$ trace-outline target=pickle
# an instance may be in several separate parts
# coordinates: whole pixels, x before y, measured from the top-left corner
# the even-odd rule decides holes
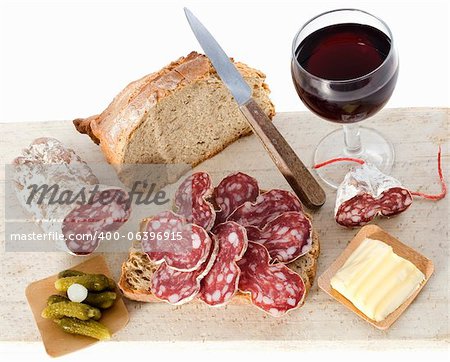
[[[112,291],[114,291],[116,287],[116,284],[114,280],[110,278],[108,278],[108,289]]]
[[[107,327],[100,323],[92,320],[85,321],[81,321],[77,319],[73,318],[68,318],[67,317],[63,318],[54,320],[64,331],[68,333],[82,335],[94,338],[100,340],[105,340],[110,339],[111,335]]]
[[[107,309],[111,307],[114,303],[116,299],[117,296],[115,292],[106,291],[108,292],[94,293],[88,293],[88,294],[87,298],[82,302],[98,308],[104,309]]]
[[[68,301],[63,301],[52,304],[48,306],[43,310],[41,314],[43,318],[52,319],[57,319],[65,317],[73,317],[82,320],[87,320],[91,318],[98,320],[101,318],[101,314],[100,310],[94,307],[90,306],[86,304]]]
[[[68,269],[68,270],[61,271],[58,275],[58,278],[62,278],[76,276],[85,275],[85,273],[80,271]]]
[[[47,306],[49,306],[56,303],[66,301],[70,301],[67,297],[62,295],[56,294],[55,295],[51,295],[47,300]]]
[[[75,276],[60,278],[55,283],[55,287],[58,291],[63,292],[67,292],[67,290],[72,284],[77,283],[82,285],[87,288],[91,292],[98,292],[106,290],[115,288],[115,284],[113,280],[109,278],[102,274],[85,274],[83,275]]]

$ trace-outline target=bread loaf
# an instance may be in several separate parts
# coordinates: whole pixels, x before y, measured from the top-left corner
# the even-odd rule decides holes
[[[240,137],[249,134],[251,130],[246,120],[239,110],[233,98],[220,79],[206,56],[193,52],[173,62],[158,72],[151,74],[131,83],[117,95],[109,106],[100,114],[84,119],[78,119],[73,122],[78,131],[88,134],[95,142],[99,143],[107,161],[120,169],[121,164],[170,164],[181,163],[194,166],[217,153]],[[253,96],[270,118],[274,117],[274,108],[268,96],[269,90],[264,81],[266,76],[261,72],[236,61],[235,65],[253,91]]]

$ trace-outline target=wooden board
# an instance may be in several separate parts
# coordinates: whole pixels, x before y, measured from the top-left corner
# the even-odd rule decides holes
[[[412,248],[406,245],[376,225],[373,224],[362,227],[354,238],[350,242],[344,250],[328,268],[318,279],[318,286],[324,291],[332,297],[362,318],[376,327],[382,330],[388,329],[402,314],[413,301],[428,281],[434,270],[433,262]],[[378,322],[369,318],[356,307],[348,299],[332,288],[331,283],[331,279],[346,262],[352,254],[361,244],[367,238],[368,238],[382,241],[393,248],[394,253],[411,262],[425,275],[425,279],[417,290],[394,311],[387,316],[384,320]]]
[[[99,341],[88,337],[68,334],[60,329],[52,320],[46,319],[41,316],[41,312],[46,306],[47,299],[50,295],[59,294],[53,285],[57,279],[57,274],[34,282],[27,287],[25,292],[30,308],[32,311],[46,350],[49,355],[53,357],[57,357],[85,348]],[[102,317],[99,322],[105,325],[109,330],[113,334],[125,327],[129,319],[128,313],[125,304],[120,296],[110,309],[102,311]],[[94,274],[103,274],[107,276],[112,276],[104,258],[100,255],[94,257],[90,257],[81,263],[76,265],[71,265],[71,269]]]
[[[445,347],[449,340],[449,299],[448,276],[449,246],[448,233],[449,205],[448,198],[438,202],[416,199],[408,211],[396,217],[376,221],[383,229],[432,260],[435,266],[434,275],[401,318],[387,331],[378,330],[338,303],[314,285],[303,307],[284,318],[274,319],[251,307],[234,305],[223,308],[209,308],[200,304],[174,307],[166,304],[143,304],[126,301],[130,317],[129,324],[112,338],[118,341],[224,341],[236,343],[240,341],[258,341],[299,349],[331,342],[341,345],[361,345],[371,349],[382,349],[386,346]],[[444,175],[450,178],[448,141],[449,109],[414,108],[410,109],[386,109],[363,123],[384,133],[394,144],[397,157],[392,175],[400,179],[409,189],[433,192],[439,192],[436,170],[436,157],[438,144],[443,144],[443,159]],[[61,253],[5,253],[2,246],[0,257],[2,267],[0,280],[3,290],[0,296],[0,312],[2,316],[0,340],[15,341],[39,341],[40,337],[26,302],[24,291],[28,284],[79,262],[79,258]],[[263,188],[289,188],[254,135],[238,141],[213,158],[199,165],[196,169],[210,171],[216,183],[228,173],[241,170],[257,178]],[[76,134],[70,121],[65,122],[2,124],[1,157],[3,163],[8,163],[36,137],[54,136],[74,149],[88,162],[101,161],[103,157],[96,146],[86,136]],[[281,113],[276,116],[275,124],[310,169],[314,148],[322,137],[339,126],[319,119],[310,112],[300,113]],[[313,213],[315,228],[319,231],[321,242],[318,275],[322,273],[341,253],[358,230],[347,230],[336,224],[333,217],[335,191],[326,187],[328,202],[318,211]],[[120,267],[126,253],[104,253],[116,281],[120,273]],[[4,224],[1,229],[4,236]]]

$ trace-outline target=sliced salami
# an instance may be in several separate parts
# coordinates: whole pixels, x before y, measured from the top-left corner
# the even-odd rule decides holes
[[[68,249],[73,253],[77,255],[85,255],[94,252],[97,248],[101,239],[101,235],[106,232],[113,232],[119,229],[128,219],[130,215],[130,206],[128,193],[121,189],[115,189],[105,186],[102,190],[96,193],[93,199],[90,203],[79,206],[71,211],[64,219],[62,225],[62,231],[65,238]]]
[[[256,242],[265,246],[269,253],[272,259],[284,263],[289,263],[308,252],[311,248],[312,244],[312,226],[310,220],[305,216],[303,212],[285,212],[269,222],[264,226],[262,230],[251,226],[247,228],[248,236],[249,240]]]
[[[23,150],[23,154],[14,160],[14,185],[19,202],[33,217],[34,221],[47,233],[55,233],[63,238],[58,238],[57,249],[63,250],[73,254],[82,255],[89,254],[97,248],[99,243],[99,233],[118,230],[128,219],[131,212],[127,192],[117,187],[101,185],[89,166],[71,149],[66,148],[61,142],[53,138],[40,138],[33,141],[28,148]],[[33,198],[30,191],[34,187],[43,190]]]
[[[268,222],[285,212],[292,211],[303,211],[302,205],[299,199],[291,192],[284,190],[273,189],[258,196],[255,202],[246,202],[236,209],[228,218],[229,221],[234,221],[245,227],[250,226],[255,226],[261,229]]]
[[[208,231],[213,227],[215,219],[215,211],[213,205],[207,201],[207,198],[212,195],[213,189],[211,178],[207,172],[197,172],[185,179],[180,185],[176,192],[174,203],[176,212],[186,218],[188,222],[201,226]]]
[[[193,271],[198,269],[207,259],[212,246],[213,242],[207,232],[201,227],[195,224],[188,223],[185,217],[176,214],[170,211],[165,211],[154,217],[144,219],[141,225],[141,230],[144,234],[141,242],[143,251],[147,254],[152,262],[159,264],[165,261],[169,267],[181,271]]]
[[[233,211],[246,202],[254,202],[257,198],[260,192],[257,181],[252,177],[243,173],[239,172],[226,176],[214,190],[214,194],[213,194],[215,203],[219,210],[216,214],[216,225],[224,222]]]
[[[364,164],[351,170],[345,177],[337,191],[335,210],[335,219],[338,224],[348,227],[357,227],[362,226],[374,219],[377,215],[386,216],[392,216],[400,213],[406,210],[412,203],[412,196],[410,192],[401,185],[400,181],[379,171],[374,165]]]
[[[199,298],[212,307],[227,304],[237,291],[240,273],[240,270],[236,262],[241,259],[247,248],[247,237],[245,228],[234,222],[226,222],[218,225],[214,229],[214,237],[219,247],[219,251],[216,259],[211,269],[201,283],[201,288]]]
[[[169,267],[166,263],[162,263],[154,273],[153,272],[151,291],[156,297],[169,303],[174,305],[178,305],[186,303],[190,301],[196,297],[200,291],[202,279],[207,275],[214,263],[219,249],[219,244],[214,241],[214,246],[211,251],[207,261],[199,269],[189,272],[183,272]]]
[[[247,250],[242,259],[237,263],[241,270],[241,275],[239,281],[239,290],[250,294],[252,303],[257,307],[269,314],[275,317],[279,317],[300,306],[305,295],[305,286],[301,277],[283,264],[279,264],[269,265],[270,256],[267,250],[263,245],[249,241]]]

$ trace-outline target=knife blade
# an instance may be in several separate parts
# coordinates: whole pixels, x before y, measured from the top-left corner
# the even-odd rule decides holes
[[[325,202],[326,197],[324,191],[289,145],[285,139],[253,98],[251,89],[229,58],[211,34],[189,9],[184,8],[185,14],[192,30],[199,43],[223,82],[232,94],[239,106],[240,111],[244,114],[255,134],[259,137],[272,159],[301,201],[311,208],[321,207]]]
[[[185,13],[189,24],[193,32],[205,53],[208,57],[222,80],[233,95],[238,104],[242,105],[250,99],[252,93],[250,88],[229,58],[215,39],[199,20],[195,16],[189,9],[184,8]]]

